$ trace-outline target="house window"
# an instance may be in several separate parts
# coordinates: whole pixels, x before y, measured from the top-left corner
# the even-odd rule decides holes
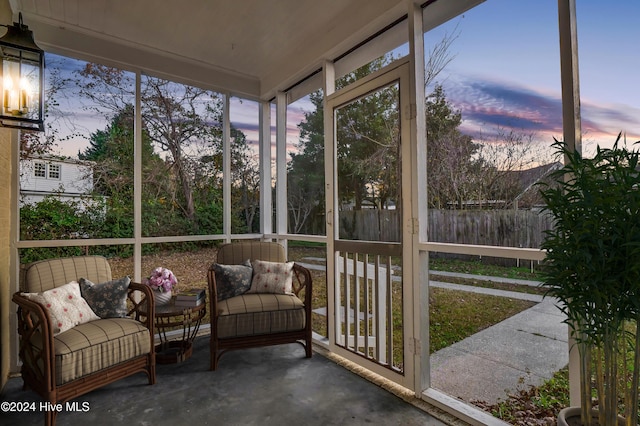
[[[48,167],[48,178],[51,179],[59,180],[61,176],[61,166],[57,164],[49,164]]]
[[[34,176],[36,177],[45,178],[46,176],[46,164],[41,162],[36,162],[34,166]]]
[[[61,176],[61,165],[57,164],[49,164],[42,162],[34,162],[34,176],[38,178],[45,178],[55,180],[60,180]]]

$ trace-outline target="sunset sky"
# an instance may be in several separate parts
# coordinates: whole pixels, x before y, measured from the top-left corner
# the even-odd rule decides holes
[[[479,130],[490,133],[492,127],[505,126],[518,131],[535,133],[538,140],[562,139],[557,0],[489,0],[479,6],[427,34],[427,43],[440,40],[445,32],[458,35],[451,48],[454,59],[439,77],[448,98],[462,112],[464,128],[473,133]],[[582,126],[585,150],[598,144],[610,146],[619,132],[626,132],[629,141],[640,140],[640,28],[637,24],[640,13],[640,0],[618,0],[611,2],[592,0],[577,0],[577,8]]]
[[[438,76],[437,83],[443,85],[447,99],[462,115],[462,130],[472,135],[487,137],[501,129],[532,135],[532,139],[550,145],[554,137],[562,140],[557,0],[488,0],[477,7],[425,34],[426,51],[447,33],[455,38],[450,48],[451,62]],[[640,139],[640,27],[637,23],[640,16],[640,0],[617,0],[610,2],[595,0],[577,0],[581,102],[583,142],[585,151],[593,150],[596,144],[609,147],[619,132],[626,132],[629,143]],[[257,143],[258,127],[258,103],[231,98],[231,118],[234,126],[244,131],[249,142]],[[292,147],[298,140],[297,125],[310,108],[309,102],[303,99],[288,108],[288,144]],[[76,138],[60,144],[59,153],[75,157],[86,141]],[[92,129],[91,119],[86,117],[88,133],[104,127],[104,120]],[[70,69],[79,66],[70,60],[67,65]]]
[[[462,130],[478,138],[488,139],[500,129],[520,133],[546,146],[552,145],[553,138],[562,139],[562,118],[557,0],[489,0],[425,34],[426,53],[446,36],[455,38],[449,50],[452,60],[434,82],[443,86],[447,100],[462,113]],[[610,147],[620,132],[626,134],[628,143],[640,140],[640,71],[640,27],[636,22],[640,17],[640,0],[618,0],[606,3],[598,0],[577,0],[579,66],[583,143],[585,154],[594,151],[596,144]],[[289,145],[297,141],[296,123],[302,118],[302,111],[311,109],[302,99],[289,109]],[[407,52],[404,46],[398,52]],[[433,83],[427,90],[433,90]]]

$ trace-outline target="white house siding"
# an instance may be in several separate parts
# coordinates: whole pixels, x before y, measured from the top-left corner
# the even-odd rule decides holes
[[[82,197],[91,193],[93,188],[92,164],[88,162],[81,162],[69,159],[64,160],[48,158],[29,158],[20,161],[20,186],[21,204],[32,204],[40,202],[47,196],[55,195],[63,201],[80,201]]]

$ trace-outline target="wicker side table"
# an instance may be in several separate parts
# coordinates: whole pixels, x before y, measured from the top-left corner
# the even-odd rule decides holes
[[[193,351],[193,347],[192,343],[199,329],[202,320],[206,314],[206,302],[194,307],[180,307],[175,306],[175,297],[169,304],[155,307],[155,325],[161,342],[156,347],[156,363],[161,364],[181,363],[191,357]],[[182,335],[180,339],[174,340],[170,340],[166,333],[171,330],[180,330],[182,327]]]

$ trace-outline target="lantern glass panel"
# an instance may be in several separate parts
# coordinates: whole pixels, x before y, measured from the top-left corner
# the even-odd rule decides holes
[[[41,89],[40,61],[40,55],[36,53],[9,47],[3,45],[2,52],[2,94],[3,98],[2,107],[2,115],[7,116],[18,117],[30,119],[39,119],[41,114],[39,102]]]

